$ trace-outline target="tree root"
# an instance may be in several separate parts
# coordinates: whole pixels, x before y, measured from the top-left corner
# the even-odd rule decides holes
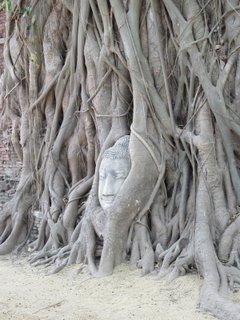
[[[142,274],[144,275],[150,273],[154,270],[154,252],[152,246],[152,244],[150,238],[149,229],[147,223],[147,218],[145,215],[140,222],[134,222],[134,233],[131,248],[131,252],[130,265],[133,267],[137,267],[142,269]]]

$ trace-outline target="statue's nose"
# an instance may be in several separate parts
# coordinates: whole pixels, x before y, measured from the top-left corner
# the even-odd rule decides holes
[[[101,193],[105,196],[113,196],[115,194],[114,185],[114,178],[110,175],[108,175],[106,179],[103,187],[103,192]]]

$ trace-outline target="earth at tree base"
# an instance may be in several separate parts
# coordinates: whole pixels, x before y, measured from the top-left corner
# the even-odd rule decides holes
[[[22,320],[109,320],[123,320],[127,319],[146,320],[153,320],[157,319],[166,320],[215,320],[211,315],[197,312],[196,303],[198,299],[201,280],[197,274],[191,274],[178,278],[169,284],[164,280],[156,281],[152,276],[140,277],[140,271],[131,271],[128,265],[119,265],[111,277],[91,278],[85,270],[76,276],[77,266],[72,266],[55,275],[43,276],[44,269],[33,268],[22,259],[14,260],[9,257],[0,257],[0,320],[7,320],[13,319]],[[233,296],[235,301],[240,301],[240,292]]]

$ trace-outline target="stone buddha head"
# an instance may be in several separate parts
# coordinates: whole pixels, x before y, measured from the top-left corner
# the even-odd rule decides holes
[[[100,204],[103,209],[107,209],[113,202],[121,187],[128,175],[130,170],[131,165],[129,152],[128,148],[130,135],[125,135],[116,141],[116,143],[110,148],[105,151],[103,155],[99,170],[99,180],[98,195]]]

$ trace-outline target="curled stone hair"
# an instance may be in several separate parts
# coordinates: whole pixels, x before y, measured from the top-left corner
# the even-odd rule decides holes
[[[104,159],[112,159],[110,160],[119,159],[126,159],[130,161],[129,148],[128,149],[130,137],[129,135],[125,135],[117,140],[113,146],[105,150],[102,157]]]

